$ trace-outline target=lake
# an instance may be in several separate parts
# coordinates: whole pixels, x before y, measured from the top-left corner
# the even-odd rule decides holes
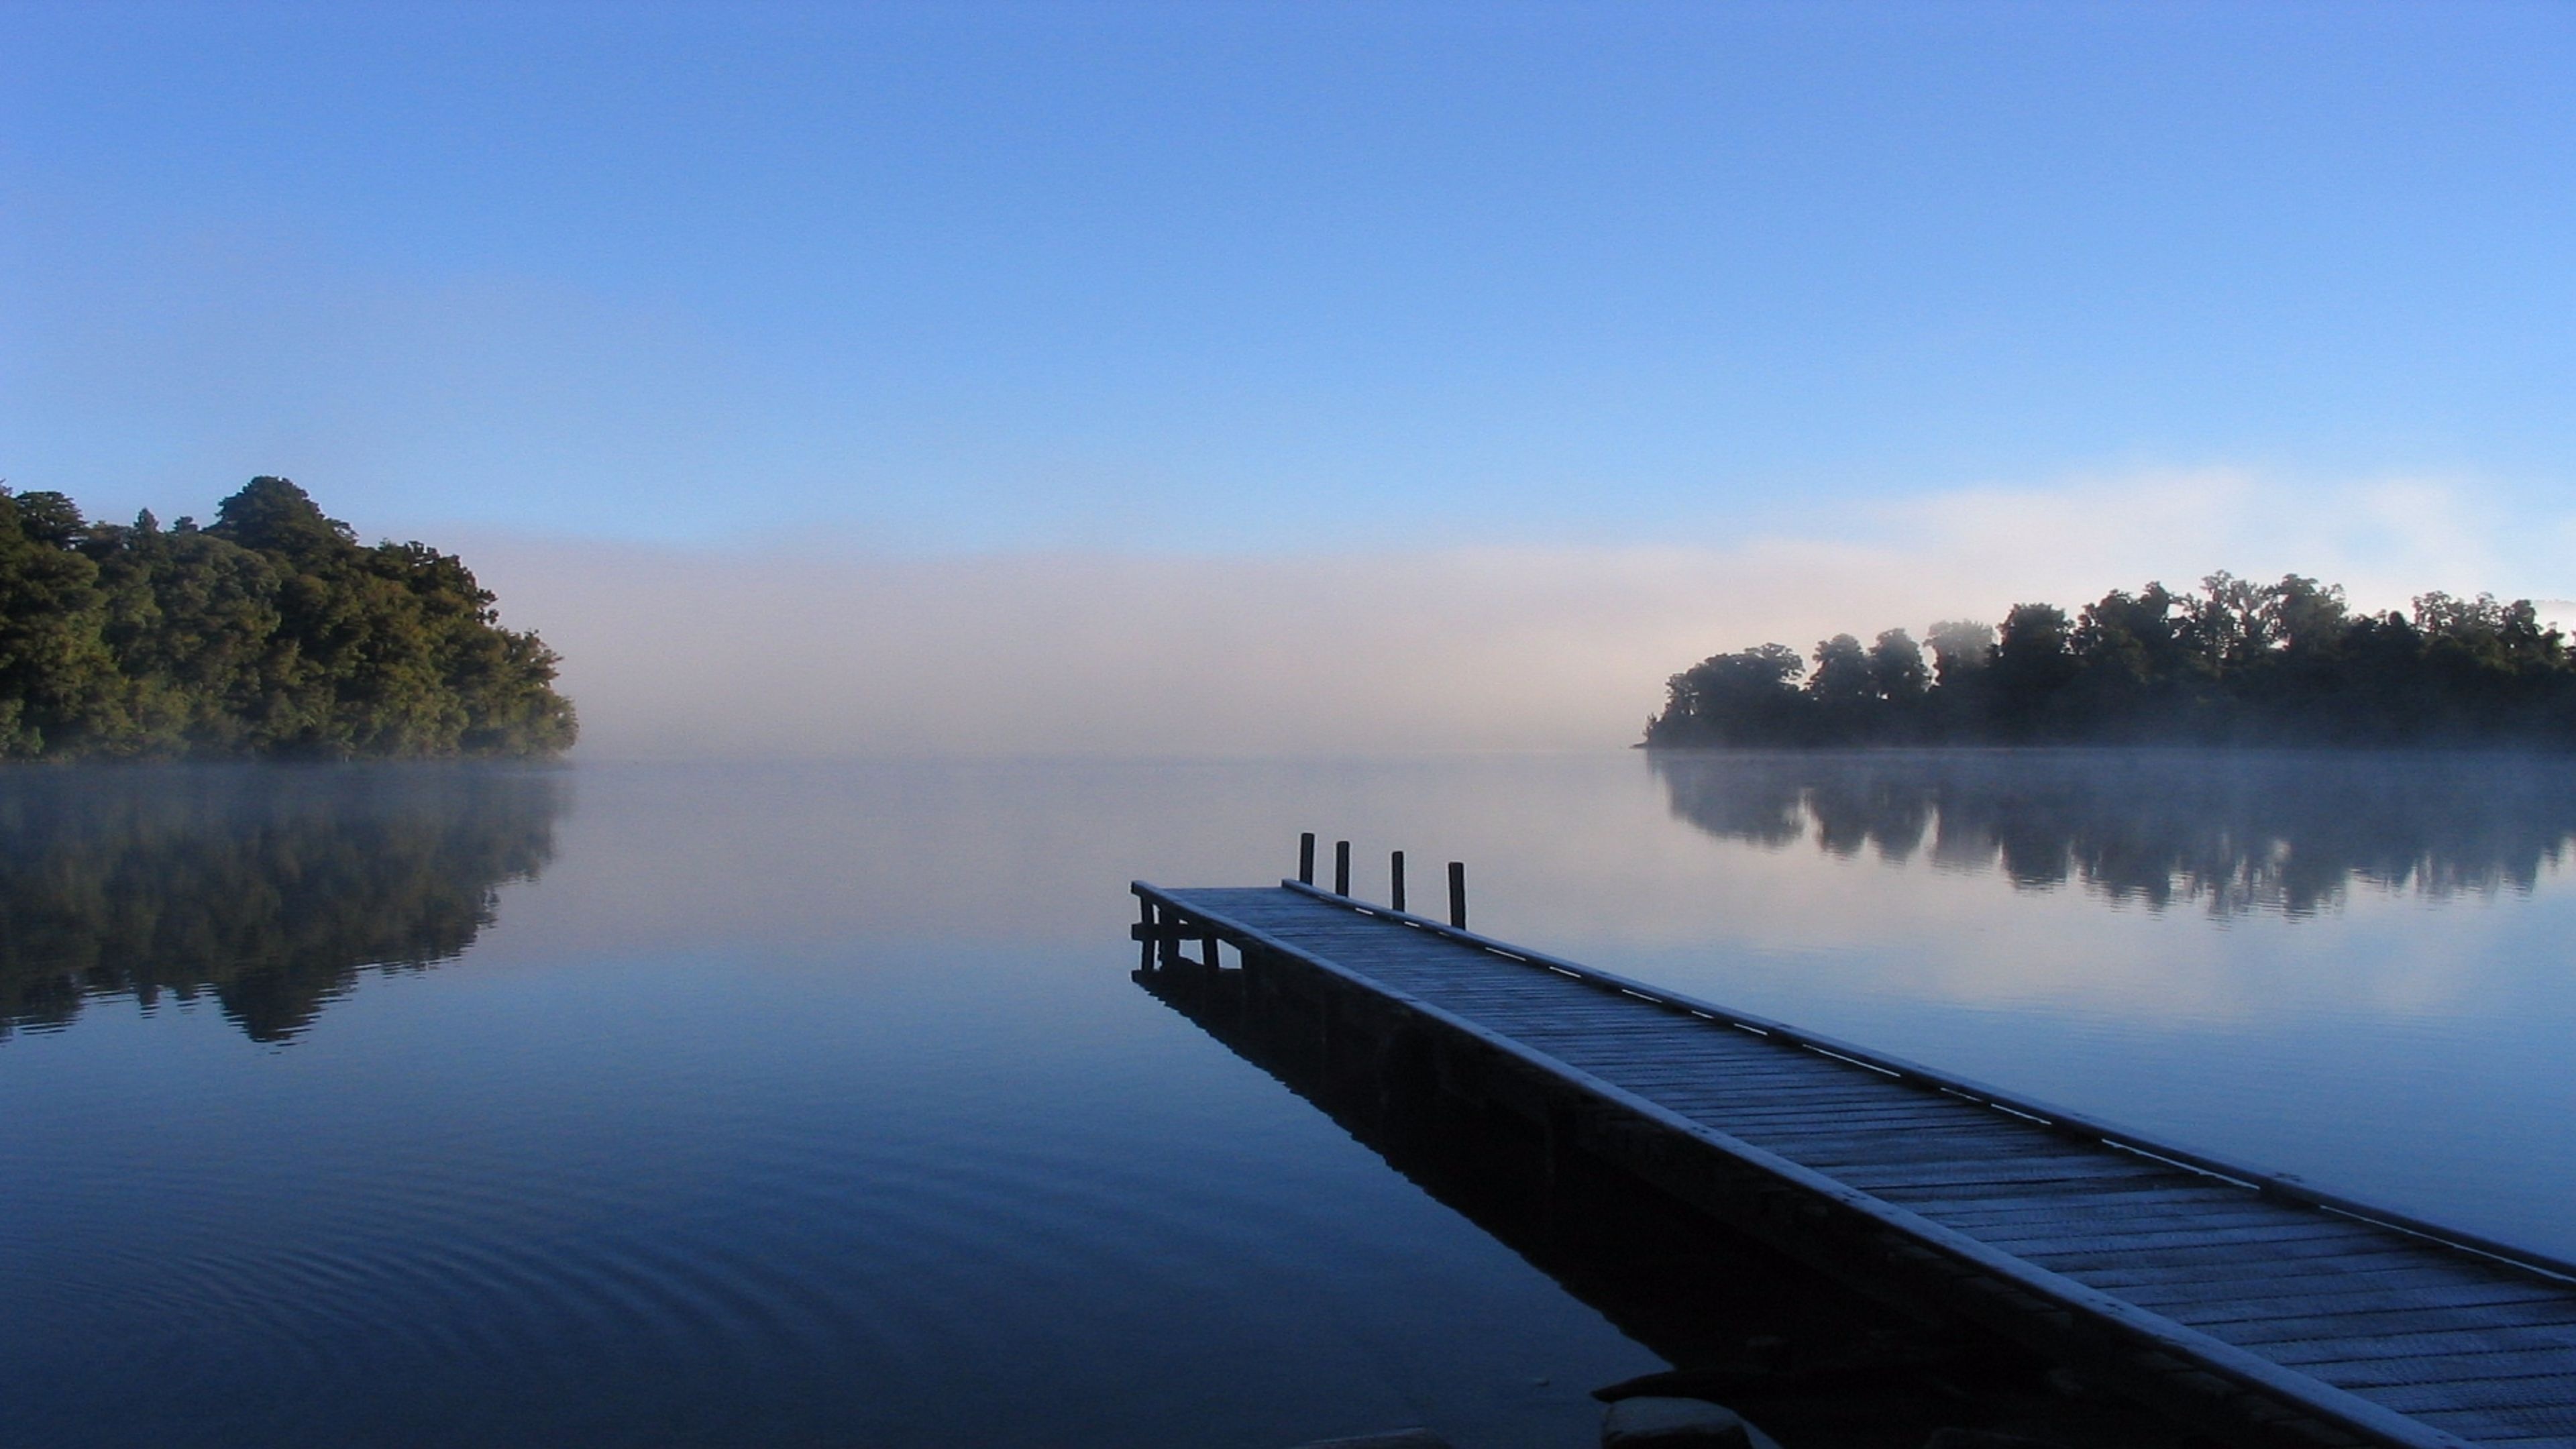
[[[1663,1362],[1584,1297],[1133,981],[1128,883],[1253,884],[1291,873],[1300,829],[1355,842],[1358,894],[1383,897],[1385,851],[1406,850],[1420,900],[1442,860],[1466,860],[1475,928],[1901,1055],[2386,1205],[2563,1256],[2576,1255],[2576,962],[2576,763],[2499,757],[2093,752],[1680,756],[1605,753],[1330,762],[23,769],[0,776],[0,1437],[9,1445],[498,1444],[1287,1444],[1420,1423],[1469,1446],[1587,1444],[1598,1415],[1587,1390]]]

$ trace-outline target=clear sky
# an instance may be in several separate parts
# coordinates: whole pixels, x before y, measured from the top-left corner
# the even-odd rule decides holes
[[[2086,499],[2095,524],[2172,475],[2235,477],[2319,513],[2412,488],[2495,576],[2425,581],[2547,593],[2576,523],[2576,5],[1224,4],[0,6],[0,476],[69,492],[102,513],[202,511],[254,472],[293,475],[368,535],[546,538],[668,548],[800,547],[921,560],[1070,550],[1163,558],[1313,556],[1352,550],[1734,548],[1751,539],[1903,534],[1923,509],[1986,493]],[[2248,564],[2208,549],[2174,571]]]
[[[825,524],[918,549],[1102,542],[1179,550],[1328,542],[1358,527],[1418,538],[1673,540],[1839,502],[2133,465],[2250,465],[2302,474],[2470,473],[2508,491],[2564,489],[2576,457],[2576,6],[1226,5],[969,7],[24,7],[5,16],[5,386],[0,425],[9,476],[119,505],[205,498],[254,471],[293,471],[349,512],[681,540]]]

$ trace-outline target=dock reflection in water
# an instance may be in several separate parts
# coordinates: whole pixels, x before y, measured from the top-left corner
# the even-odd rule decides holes
[[[368,968],[417,969],[459,957],[491,923],[499,886],[535,877],[550,859],[567,782],[543,771],[436,766],[344,768],[227,766],[5,771],[0,779],[0,980],[0,1032],[63,1027],[93,995],[129,994],[148,1007],[164,992],[184,1002],[207,996],[252,1039],[273,1044],[293,1038]]]

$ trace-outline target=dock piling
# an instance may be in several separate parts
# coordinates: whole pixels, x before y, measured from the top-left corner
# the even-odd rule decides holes
[[[1344,840],[1336,842],[1335,853],[1335,871],[1334,894],[1348,898],[1350,894],[1350,841]]]
[[[1450,925],[1455,929],[1465,930],[1467,926],[1467,913],[1464,862],[1453,861],[1448,863],[1448,884]]]
[[[1301,883],[1311,886],[1314,882],[1316,839],[1314,832],[1302,832],[1300,839],[1298,878]]]
[[[1406,901],[1404,851],[1398,850],[1390,853],[1390,903],[1393,909],[1399,912],[1406,911]]]

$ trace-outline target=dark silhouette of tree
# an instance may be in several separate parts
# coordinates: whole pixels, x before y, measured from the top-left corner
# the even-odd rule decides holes
[[[1991,626],[1981,622],[1955,620],[1935,622],[1927,632],[1927,641],[1934,654],[1936,681],[1946,687],[1964,683],[1967,676],[1983,669],[1990,659],[1996,634]]]
[[[1865,726],[1879,700],[1867,652],[1853,635],[1840,634],[1818,644],[1812,657],[1816,666],[1805,684],[1811,732],[1833,739],[1847,738]]]
[[[535,635],[501,628],[491,596],[458,559],[416,542],[365,545],[290,481],[263,476],[221,504],[215,525],[201,530],[185,517],[166,531],[148,511],[129,526],[88,523],[62,494],[0,490],[0,758],[543,756],[568,748],[577,732],[572,706],[551,687],[558,659]]]
[[[1930,683],[1921,648],[1902,627],[1878,633],[1869,652],[1869,667],[1872,690],[1877,698],[1902,705],[1916,700],[1925,693]]]
[[[1990,667],[1990,716],[1994,730],[2008,740],[2027,740],[2049,735],[2067,710],[2062,696],[2081,670],[2071,650],[2071,623],[2064,611],[2049,604],[2016,604],[2008,613],[1999,629]]]
[[[1934,663],[1927,681],[1919,648],[1903,630],[1887,630],[1869,650],[1847,634],[1820,643],[1802,689],[1797,655],[1777,644],[1715,657],[1673,678],[1665,710],[1647,724],[1648,746],[2173,742],[2373,746],[2497,742],[2549,747],[2576,745],[2576,662],[2559,631],[2542,624],[2531,602],[2423,594],[2409,613],[2354,614],[2340,588],[2293,574],[2267,586],[2216,572],[2187,594],[2153,583],[2134,593],[2115,589],[2072,615],[2050,603],[2015,604],[1997,631],[1977,622],[1940,621],[1927,632]]]
[[[1669,690],[1688,718],[1708,722],[1711,744],[1780,743],[1800,738],[1807,728],[1807,700],[1793,682],[1805,671],[1798,653],[1783,645],[1768,644],[1734,653],[1715,656],[1670,679]]]
[[[1855,637],[1849,634],[1840,634],[1817,645],[1812,657],[1816,666],[1807,686],[1808,692],[1819,702],[1835,706],[1858,705],[1878,698],[1867,652]]]

